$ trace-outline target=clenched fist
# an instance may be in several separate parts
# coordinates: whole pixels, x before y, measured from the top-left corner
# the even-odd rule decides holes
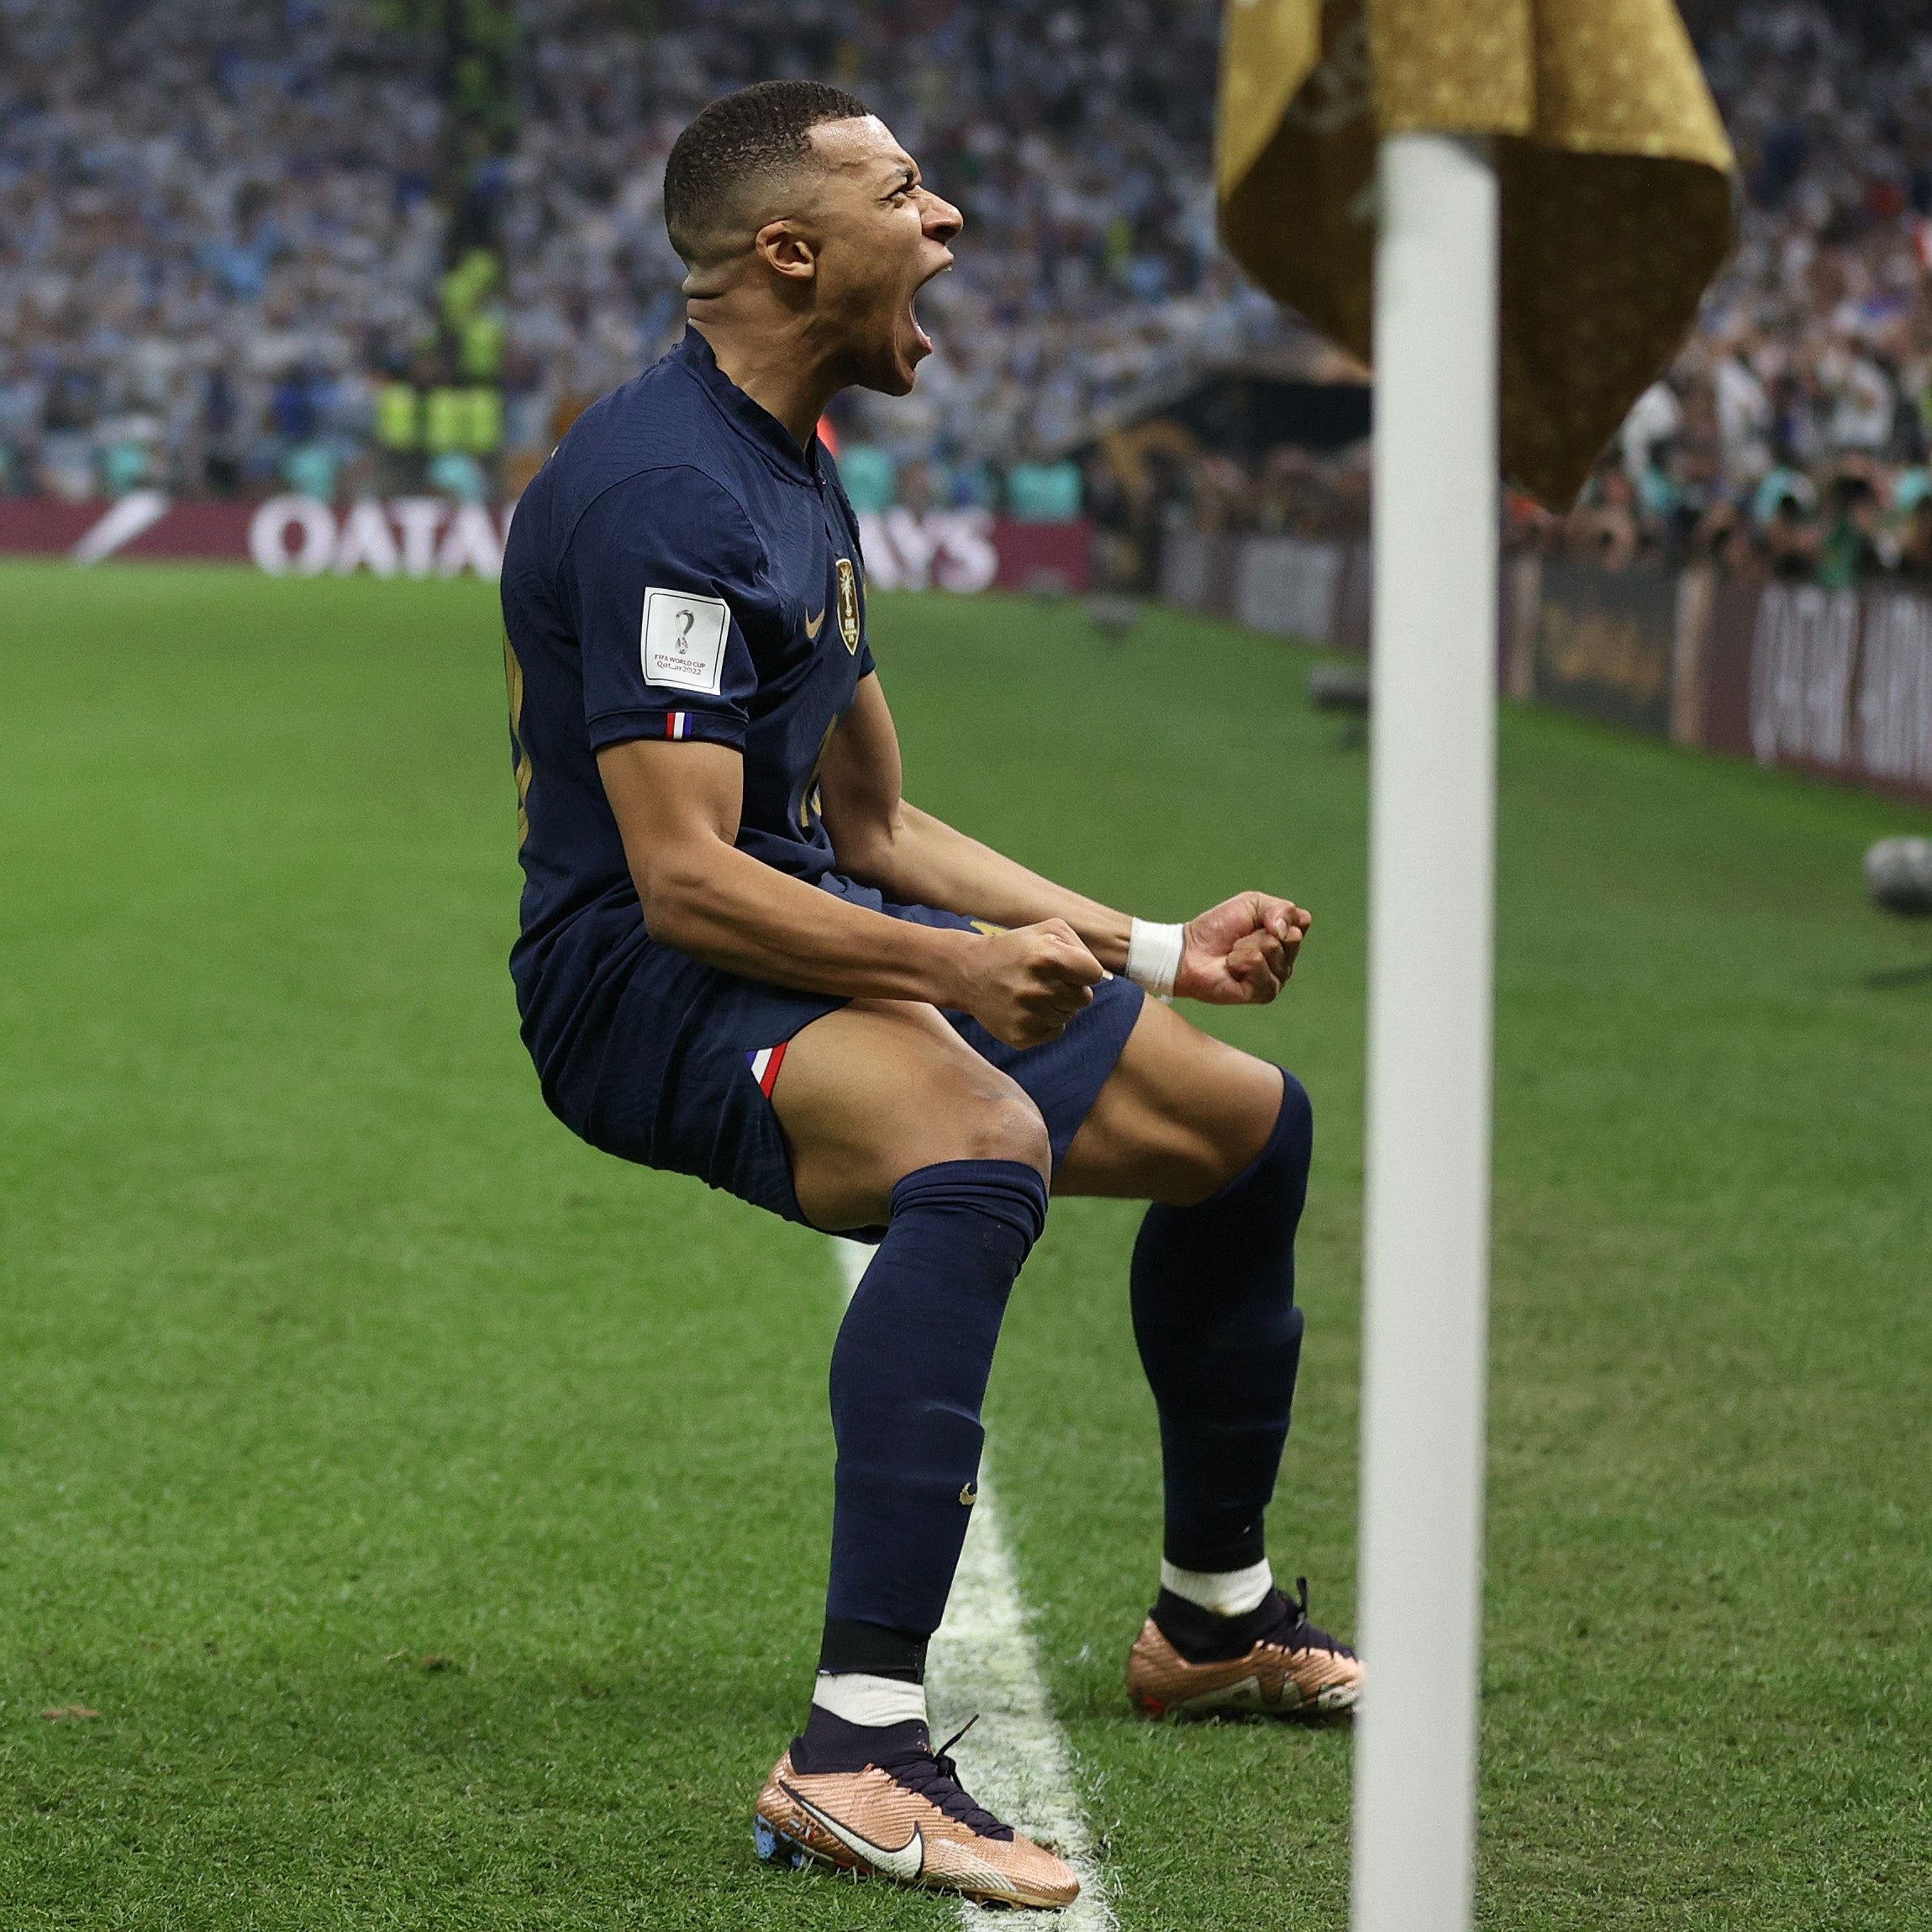
[[[1238,895],[1201,914],[1186,925],[1183,955],[1174,989],[1176,996],[1219,1004],[1263,1004],[1273,1001],[1292,974],[1300,945],[1312,922],[1310,913],[1289,901],[1250,892]]]
[[[1006,1045],[1024,1049],[1058,1037],[1075,1014],[1092,1002],[1092,987],[1106,977],[1103,968],[1066,921],[1054,919],[987,936],[971,949],[962,1006]]]

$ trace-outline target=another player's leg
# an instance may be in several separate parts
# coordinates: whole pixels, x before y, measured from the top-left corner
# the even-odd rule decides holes
[[[1363,1668],[1352,1652],[1308,1621],[1306,1584],[1292,1599],[1277,1587],[1266,1556],[1263,1524],[1288,1430],[1303,1325],[1294,1300],[1294,1241],[1306,1192],[1313,1123],[1306,1093],[1293,1076],[1203,1035],[1168,1009],[1150,1002],[1061,1171],[1056,1191],[1151,1198],[1133,1256],[1132,1303],[1136,1340],[1161,1416],[1166,1523],[1161,1592],[1129,1660],[1129,1687],[1137,1705],[1153,1714],[1247,1709],[1277,1714],[1318,1714],[1350,1709],[1359,1698]]]
[[[974,1498],[983,1436],[979,1413],[1008,1292],[1046,1216],[1049,1154],[1045,1126],[1022,1090],[969,1050],[929,1008],[861,1002],[812,1024],[791,1043],[774,1099],[793,1156],[794,1187],[807,1218],[825,1229],[884,1228],[883,1239],[849,1307],[834,1350],[829,1385],[838,1455],[830,1577],[819,1673],[806,1729],[778,1762],[756,1803],[754,1831],[761,1856],[798,1863],[808,1857],[913,1883],[1034,1907],[1066,1904],[1079,1891],[1066,1866],[973,1803],[945,1753],[931,1749],[923,1685],[926,1645],[945,1609]]]

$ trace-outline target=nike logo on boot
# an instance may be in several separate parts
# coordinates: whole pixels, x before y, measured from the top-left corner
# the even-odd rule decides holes
[[[923,1835],[916,1824],[906,1845],[894,1850],[873,1844],[802,1797],[793,1787],[782,1782],[781,1787],[789,1798],[803,1812],[852,1852],[883,1875],[908,1884],[918,1879],[924,1865]]]

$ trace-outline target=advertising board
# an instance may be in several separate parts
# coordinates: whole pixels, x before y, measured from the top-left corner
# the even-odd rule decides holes
[[[1932,798],[1932,600],[1895,589],[1852,590],[1777,582],[1760,587],[1718,586],[1704,649],[1703,743],[1753,757],[1766,766],[1789,766],[1892,792]]]
[[[1530,693],[1538,703],[1654,735],[1669,734],[1678,597],[1676,577],[1652,571],[1612,572],[1582,564],[1550,561],[1542,565]]]
[[[1499,675],[1503,694],[1688,745],[1700,745],[1932,802],[1932,597],[1901,586],[1835,591],[1808,583],[1717,582],[1708,564],[1677,572],[1636,567],[1613,572],[1587,561],[1544,557],[1532,551],[1505,557],[1499,580]],[[1334,648],[1368,648],[1370,560],[1366,545],[1250,535],[1208,535],[1182,529],[1168,533],[1161,551],[1161,596],[1175,607],[1236,619],[1252,629]]]
[[[415,577],[497,575],[514,505],[497,510],[428,496],[367,498],[337,507],[311,497],[285,493],[257,503],[175,499],[156,491],[138,491],[112,503],[71,504],[41,499],[0,500],[0,555],[64,555],[83,566],[118,559],[234,560],[276,576],[352,575]],[[915,513],[898,509],[860,519],[869,583],[876,589],[936,587],[964,594],[992,588],[1080,592],[1090,582],[1091,529],[1084,521],[1025,524],[975,509]]]

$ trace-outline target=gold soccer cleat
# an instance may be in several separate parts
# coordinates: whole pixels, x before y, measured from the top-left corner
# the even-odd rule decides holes
[[[1276,1592],[1281,1617],[1236,1656],[1194,1660],[1183,1656],[1150,1614],[1133,1646],[1127,1665],[1127,1687],[1135,1706],[1153,1717],[1192,1717],[1230,1713],[1306,1718],[1350,1713],[1359,1702],[1365,1671],[1354,1651],[1308,1621],[1307,1581],[1302,1578],[1297,1599]]]
[[[769,1862],[797,1866],[815,1859],[840,1870],[883,1877],[909,1886],[956,1893],[975,1900],[1041,1908],[1063,1908],[1081,1890],[1077,1875],[1060,1859],[986,1812],[963,1791],[949,1751],[958,1735],[934,1753],[923,1725],[889,1726],[895,1736],[880,1740],[879,1756],[888,1761],[852,1770],[801,1770],[794,1757],[805,1756],[802,1738],[779,1760],[755,1803],[752,1829],[757,1856]]]

